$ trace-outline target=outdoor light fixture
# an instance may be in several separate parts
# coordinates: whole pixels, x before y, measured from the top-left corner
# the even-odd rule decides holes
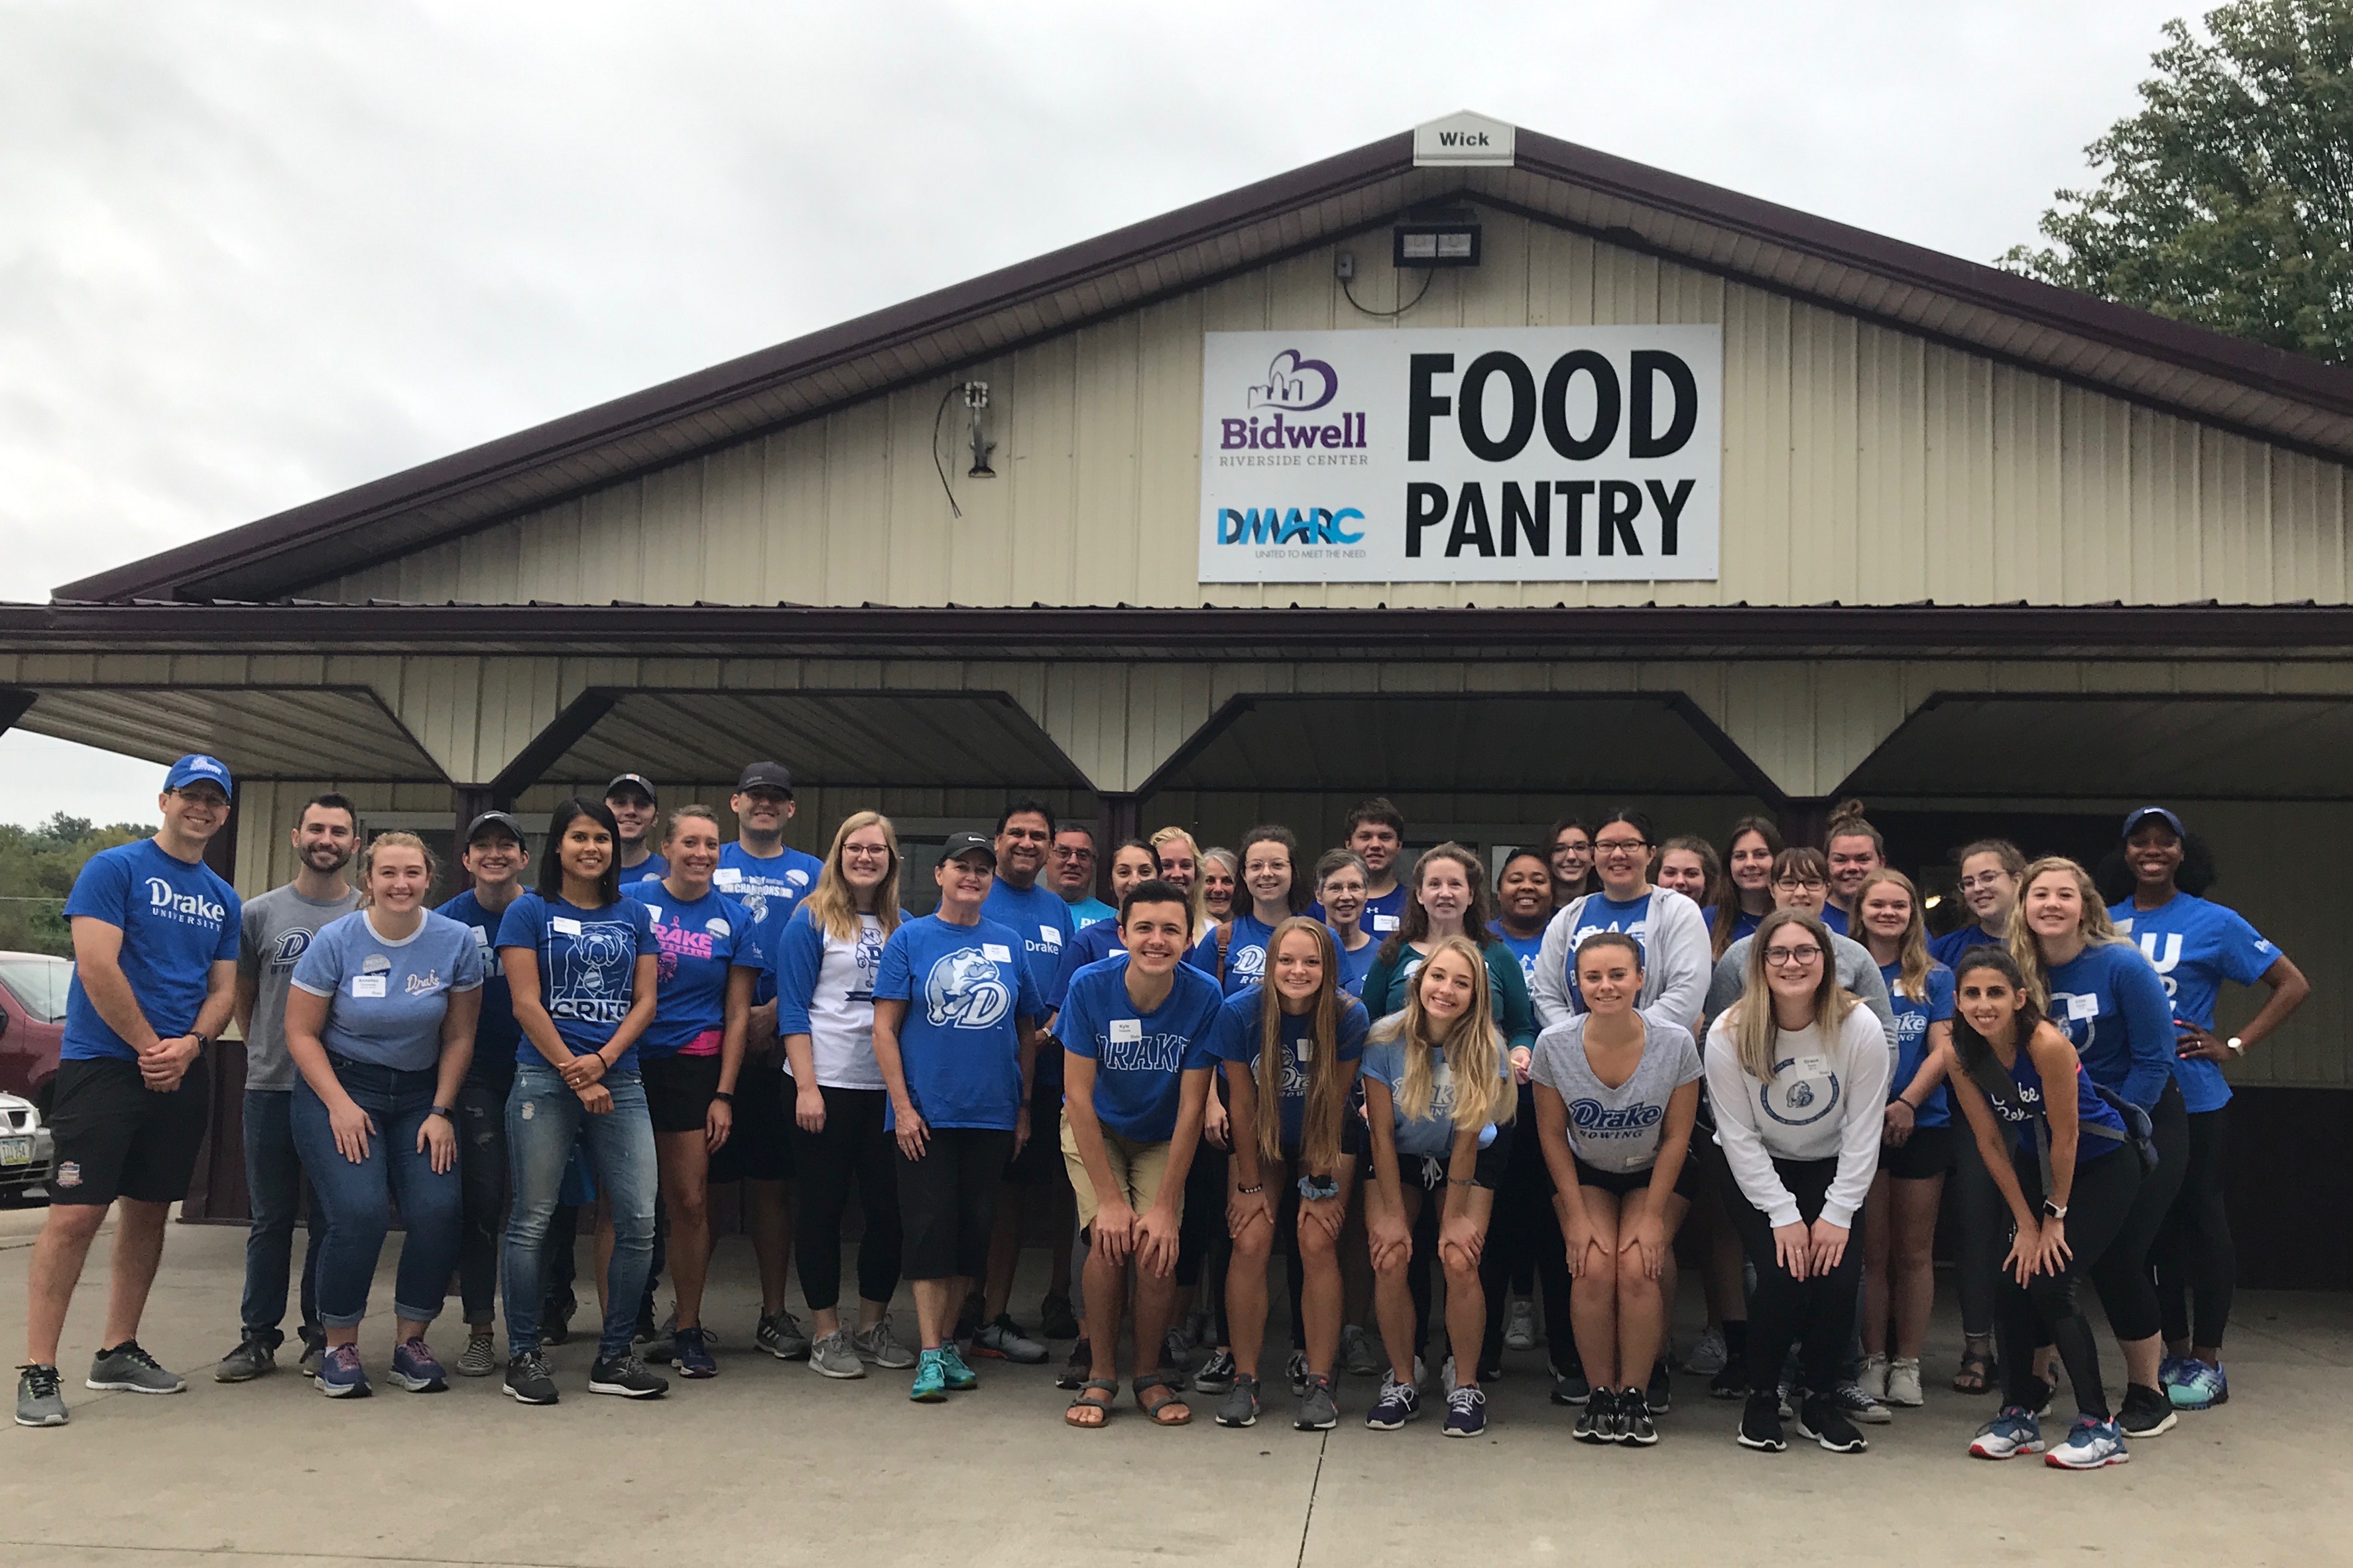
[[[1404,222],[1393,228],[1393,266],[1398,268],[1428,268],[1479,266],[1482,226],[1467,213],[1431,215],[1428,219]]]
[[[989,456],[997,444],[986,439],[982,416],[988,405],[988,384],[976,381],[964,384],[962,390],[965,405],[970,412],[971,419],[969,444],[973,459],[967,477],[977,479],[997,477],[989,464]]]

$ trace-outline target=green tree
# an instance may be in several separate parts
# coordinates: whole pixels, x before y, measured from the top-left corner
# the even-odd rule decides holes
[[[154,827],[121,823],[99,828],[88,821],[60,813],[36,828],[0,824],[0,950],[44,952],[70,957],[71,939],[62,913],[66,897],[86,860],[100,850],[153,835]]]
[[[2158,74],[2139,86],[2143,107],[2085,149],[2101,183],[2092,191],[2061,191],[2038,226],[2050,248],[2014,247],[2001,260],[2015,270],[2154,312],[2326,359],[2353,363],[2353,0],[2236,0],[2205,15],[2203,41],[2179,19],[2165,24],[2166,46],[2151,58]]]

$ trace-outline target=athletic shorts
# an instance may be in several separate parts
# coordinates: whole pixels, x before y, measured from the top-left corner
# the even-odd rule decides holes
[[[1514,1129],[1514,1123],[1498,1124],[1493,1140],[1478,1152],[1472,1180],[1475,1185],[1493,1191],[1500,1187],[1505,1176]],[[1445,1158],[1398,1154],[1401,1182],[1418,1185],[1426,1193],[1442,1188],[1448,1180],[1449,1163]],[[1363,1158],[1362,1177],[1367,1183],[1373,1179],[1372,1156],[1368,1147]]]
[[[658,1133],[700,1132],[705,1128],[708,1110],[719,1088],[722,1058],[716,1055],[691,1056],[675,1055],[640,1058],[640,1072],[653,1129]]]
[[[1054,1131],[1062,1120],[1063,1084],[1058,1079],[1050,1083],[1033,1083],[1030,1097],[1030,1141],[1008,1163],[1004,1173],[1005,1182],[1025,1187],[1044,1186],[1069,1180]]]
[[[1144,1143],[1103,1128],[1102,1136],[1112,1175],[1132,1211],[1140,1215],[1157,1200],[1166,1175],[1171,1144],[1166,1142]],[[1077,1205],[1081,1228],[1090,1228],[1101,1205],[1094,1185],[1084,1165],[1071,1124],[1065,1114],[1060,1121],[1060,1149]],[[1176,1195],[1176,1212],[1180,1220],[1185,1202],[1181,1189]]]
[[[1905,1180],[1925,1180],[1943,1175],[1953,1164],[1954,1129],[1950,1124],[1915,1128],[1906,1142],[1900,1146],[1883,1144],[1880,1152],[1879,1169],[1893,1178]]]
[[[781,1069],[782,1051],[772,1056],[746,1059],[739,1075],[735,1096],[733,1131],[727,1142],[712,1158],[709,1180],[715,1184],[741,1180],[789,1182],[796,1173],[791,1140],[792,1105],[797,1099],[797,1086]]]
[[[1648,1191],[1654,1171],[1649,1166],[1637,1171],[1614,1172],[1599,1169],[1574,1156],[1578,1184],[1622,1197],[1630,1194]],[[1673,1188],[1674,1193],[1688,1202],[1694,1201],[1699,1189],[1694,1162],[1687,1154]]]
[[[965,1278],[979,1282],[987,1274],[997,1189],[1012,1153],[1015,1133],[1010,1130],[936,1128],[928,1131],[926,1152],[921,1160],[909,1160],[902,1151],[895,1154],[902,1237],[902,1273],[909,1281]]]
[[[48,1121],[54,1138],[55,1163],[47,1187],[53,1204],[105,1206],[118,1198],[168,1205],[185,1198],[207,1130],[210,1106],[208,1065],[200,1055],[173,1092],[158,1092],[146,1088],[136,1063],[111,1058],[61,1060],[55,1075]]]

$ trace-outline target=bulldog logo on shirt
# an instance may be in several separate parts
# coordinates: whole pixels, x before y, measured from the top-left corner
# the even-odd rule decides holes
[[[997,964],[976,947],[966,947],[944,956],[934,964],[924,983],[928,1021],[934,1026],[986,1030],[1004,1019],[1012,1005],[1012,995],[1000,976]]]
[[[1842,1099],[1841,1079],[1823,1067],[1791,1074],[1791,1069],[1799,1066],[1798,1058],[1775,1062],[1775,1078],[1759,1088],[1759,1103],[1766,1116],[1786,1126],[1804,1128],[1833,1114]]]

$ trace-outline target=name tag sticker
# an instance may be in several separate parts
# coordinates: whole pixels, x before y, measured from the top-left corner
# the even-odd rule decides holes
[[[582,933],[582,924],[577,919],[561,916],[551,916],[549,922],[551,930],[561,934],[577,936]]]
[[[986,958],[997,963],[1011,963],[1011,954],[1008,947],[1004,944],[993,943],[983,943],[983,952]]]
[[[1797,1058],[1795,1065],[1799,1075],[1810,1077],[1822,1077],[1830,1075],[1830,1068],[1826,1058],[1820,1055],[1806,1055]]]
[[[387,994],[387,975],[381,973],[353,975],[352,982],[352,995],[356,999],[384,999]]]
[[[714,871],[712,878],[714,884],[722,886],[739,886],[744,879],[742,871],[734,868],[723,868]]]
[[[1048,946],[1059,949],[1062,942],[1064,934],[1059,928],[1050,925],[1041,924],[1039,928],[1042,942]]]
[[[2095,1019],[2099,1014],[2098,998],[2095,994],[2067,994],[2067,1016],[2072,1020]]]
[[[1302,1037],[1293,1041],[1293,1054],[1299,1062],[1305,1063],[1312,1059],[1313,1047],[1314,1043],[1312,1037]]]
[[[1377,912],[1371,917],[1371,930],[1379,932],[1393,932],[1399,928],[1399,917],[1396,915]]]
[[[1140,1020],[1132,1018],[1113,1019],[1109,1025],[1109,1037],[1112,1041],[1119,1043],[1138,1043],[1141,1038],[1141,1028]]]

